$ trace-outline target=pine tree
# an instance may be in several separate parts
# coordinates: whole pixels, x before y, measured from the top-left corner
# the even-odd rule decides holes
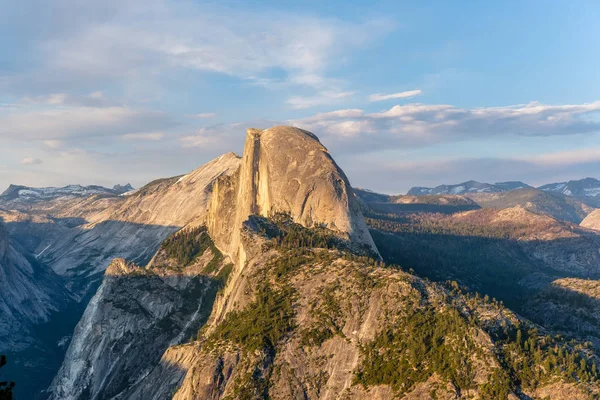
[[[12,400],[13,398],[13,389],[15,385],[15,382],[1,381],[0,382],[0,400]],[[7,360],[5,355],[1,355],[0,358],[0,368],[4,367],[7,363]]]

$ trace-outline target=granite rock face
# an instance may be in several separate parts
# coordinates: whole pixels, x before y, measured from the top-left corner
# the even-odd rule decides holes
[[[229,263],[217,250],[208,248],[189,265],[184,265],[166,255],[164,249],[159,251],[146,269],[121,259],[115,259],[106,271],[102,284],[90,302],[76,329],[62,366],[50,387],[51,398],[56,400],[98,398],[111,398],[118,395],[127,397],[128,390],[144,379],[157,364],[168,347],[189,341],[206,321],[210,313],[218,285],[214,277]],[[205,272],[207,267],[212,262],[213,275]]]
[[[243,265],[244,255],[240,246],[240,228],[250,215],[270,216],[277,213],[289,214],[294,221],[308,227],[323,225],[356,244],[378,254],[362,215],[360,207],[347,178],[315,135],[307,131],[287,126],[278,126],[266,130],[248,129],[242,162],[237,174],[217,182],[207,216],[207,225],[218,246]]]

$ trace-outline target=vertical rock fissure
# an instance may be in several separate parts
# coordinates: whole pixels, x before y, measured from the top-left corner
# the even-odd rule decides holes
[[[252,138],[253,142],[252,147],[252,179],[251,196],[251,200],[250,209],[252,214],[260,214],[258,202],[259,183],[260,177],[260,170],[259,166],[260,158],[260,131],[254,130],[249,133],[253,136]]]

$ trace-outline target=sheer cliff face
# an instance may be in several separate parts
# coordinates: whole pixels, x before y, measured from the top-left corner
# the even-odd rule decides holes
[[[8,248],[8,233],[2,221],[0,219],[0,260],[1,262],[4,258],[5,259]]]
[[[215,189],[207,219],[209,228],[218,245],[243,264],[245,258],[243,248],[239,248],[240,242],[239,232],[243,222],[251,215],[269,216],[279,212],[289,214],[294,221],[308,227],[322,225],[336,232],[341,236],[373,252],[377,251],[361,213],[358,202],[344,173],[337,165],[315,135],[307,131],[292,127],[278,126],[266,130],[248,129],[242,162],[239,172],[234,179],[226,178],[220,181]]]

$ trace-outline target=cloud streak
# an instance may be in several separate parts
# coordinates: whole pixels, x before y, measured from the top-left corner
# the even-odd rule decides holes
[[[370,95],[367,99],[371,102],[375,102],[388,100],[395,99],[410,98],[421,94],[423,90],[416,90],[406,91],[397,93],[389,94],[378,94],[380,93]]]

